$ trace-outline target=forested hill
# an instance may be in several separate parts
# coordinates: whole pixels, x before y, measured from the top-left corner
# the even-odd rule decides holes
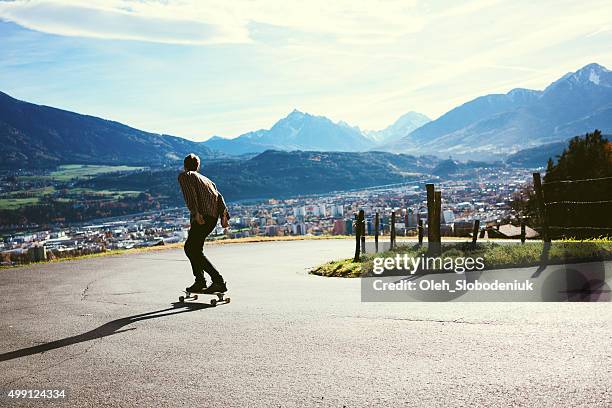
[[[345,152],[296,152],[266,151],[248,160],[234,160],[203,162],[202,173],[213,179],[228,201],[251,198],[282,197],[360,188],[411,181],[429,173],[440,161],[432,157],[419,157],[381,152],[350,153]],[[146,191],[166,196],[180,204],[181,196],[176,179],[180,168],[172,169],[148,170],[119,176],[113,175],[101,176],[82,183],[83,186],[99,189],[133,190]]]

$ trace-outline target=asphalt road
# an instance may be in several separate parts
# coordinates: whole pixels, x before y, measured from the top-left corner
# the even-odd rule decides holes
[[[181,250],[98,258],[0,271],[0,387],[4,389],[67,389],[67,399],[52,404],[80,407],[123,406],[253,406],[612,406],[612,305],[608,303],[361,303],[359,280],[315,277],[307,274],[306,269],[326,260],[351,256],[353,241],[332,240],[207,246],[206,252],[227,278],[231,303],[212,308],[199,302],[186,306],[173,303],[192,279],[187,260]],[[0,406],[45,406],[49,401],[35,400],[12,401],[4,398]]]

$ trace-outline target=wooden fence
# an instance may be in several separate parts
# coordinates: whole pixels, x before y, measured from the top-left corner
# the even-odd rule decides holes
[[[440,248],[441,242],[441,208],[442,196],[440,191],[436,191],[434,184],[427,184],[427,228],[429,248]],[[365,253],[366,219],[364,210],[361,210],[355,214],[354,228],[356,240],[354,261],[357,262],[360,258],[360,254]],[[396,246],[396,212],[392,211],[390,215],[389,238],[389,248],[392,249]],[[381,217],[379,212],[376,212],[374,218],[374,248],[375,252],[379,252],[379,237],[381,234]],[[418,244],[423,245],[424,229],[425,231],[423,220],[419,217],[417,211],[417,224],[416,229],[418,237]],[[479,220],[476,220],[473,225],[473,242],[475,243],[477,239],[479,230]],[[407,225],[407,211],[404,220],[405,225]]]
[[[441,211],[442,195],[440,191],[436,191],[434,184],[426,184],[427,198],[427,231],[429,248],[434,251],[441,249]],[[360,210],[355,216],[354,228],[356,239],[354,262],[358,262],[360,258],[360,254],[365,253],[366,219],[364,210]],[[374,251],[379,253],[379,237],[381,234],[381,216],[379,212],[376,212],[374,218]],[[396,246],[396,230],[395,226],[396,216],[396,212],[392,211],[390,215],[390,237],[389,248],[392,249]],[[425,228],[423,220],[419,216],[417,211],[417,224],[416,229],[418,236],[418,244],[422,246]],[[476,219],[472,225],[472,244],[476,245],[480,230],[480,220]],[[526,239],[526,232],[525,223],[522,219],[521,224],[521,232],[520,239],[523,244]],[[406,212],[405,225],[407,225],[407,210]]]
[[[533,173],[533,182],[537,203],[538,210],[542,226],[542,237],[545,242],[549,242],[554,238],[572,237],[577,238],[587,238],[612,235],[612,177],[577,180],[542,182],[540,173]]]
[[[552,238],[573,237],[577,239],[612,235],[612,177],[577,180],[542,182],[540,173],[533,173],[533,181],[539,215],[542,223],[541,236],[544,242],[551,242]],[[440,227],[442,194],[435,190],[434,184],[426,184],[427,200],[427,234],[430,247],[439,248],[441,244],[441,231]],[[360,260],[360,253],[365,253],[365,212],[361,210],[355,216],[355,226],[356,240],[355,261]],[[390,249],[396,247],[396,235],[395,226],[396,214],[393,210],[390,215]],[[374,233],[375,251],[379,252],[380,215],[377,211],[375,215]],[[480,230],[480,220],[476,219],[473,223],[472,234],[472,244],[476,244]],[[418,242],[422,245],[424,231],[423,220],[418,217]],[[526,226],[523,218],[520,222],[520,238],[522,244],[526,241]]]

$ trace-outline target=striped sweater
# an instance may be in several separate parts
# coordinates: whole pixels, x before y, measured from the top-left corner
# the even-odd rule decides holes
[[[215,184],[209,179],[196,171],[182,171],[178,177],[178,181],[181,188],[186,205],[193,216],[198,213],[202,215],[207,215],[215,217],[221,217],[226,209],[225,201],[217,189]]]

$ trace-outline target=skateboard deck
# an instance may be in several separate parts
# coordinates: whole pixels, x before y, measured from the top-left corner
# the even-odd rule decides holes
[[[185,296],[181,295],[179,298],[179,302],[183,303],[187,300],[196,300],[200,297],[197,295],[203,295],[217,297],[217,299],[214,298],[209,301],[210,305],[214,307],[219,303],[230,303],[230,298],[225,296],[227,292],[217,292],[209,293],[197,292],[193,292],[183,291],[185,294]]]

